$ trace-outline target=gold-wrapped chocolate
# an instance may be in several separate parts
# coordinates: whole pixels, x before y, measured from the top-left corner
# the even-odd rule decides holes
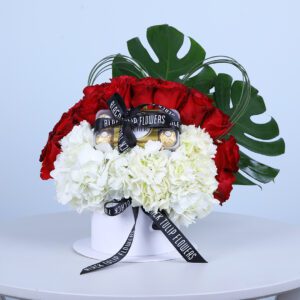
[[[113,134],[107,130],[103,130],[101,133],[96,135],[95,139],[95,143],[98,144],[103,143],[107,143],[112,144],[113,140]]]
[[[164,149],[175,150],[179,145],[179,132],[171,128],[154,128],[138,127],[133,129],[133,132],[136,137],[137,141],[137,145],[142,146],[150,140],[156,141],[160,141]],[[95,143],[96,149],[103,144],[108,143],[113,147],[117,147],[119,138],[120,125],[114,127],[110,127],[103,129],[94,132],[95,136]],[[101,118],[112,118],[111,110],[101,110],[96,114],[96,119]],[[147,110],[147,112],[158,112],[158,110]],[[177,115],[179,115],[177,111],[173,110]]]
[[[169,148],[173,147],[176,143],[177,140],[176,133],[174,130],[167,129],[169,130],[161,130],[161,132],[159,134],[159,139],[165,148]]]

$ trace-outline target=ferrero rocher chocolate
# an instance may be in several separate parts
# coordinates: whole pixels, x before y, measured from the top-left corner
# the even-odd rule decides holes
[[[177,140],[176,133],[174,130],[167,129],[169,130],[161,130],[161,132],[159,134],[159,139],[165,148],[169,148],[173,147],[176,143]]]
[[[105,143],[107,143],[112,144],[113,140],[113,134],[109,131],[111,130],[106,130],[104,129],[101,133],[96,135],[95,140],[96,144]]]
[[[161,142],[164,149],[172,150],[176,149],[179,145],[179,132],[171,128],[152,128],[138,127],[133,129],[133,133],[135,134],[137,141],[137,145],[142,146],[149,140],[157,141]],[[94,132],[95,136],[95,146],[105,143],[109,143],[113,147],[117,147],[118,143],[119,134],[120,126],[110,127],[103,129]],[[111,110],[101,110],[96,114],[96,119],[101,118],[112,118]],[[160,112],[157,110],[147,110],[147,112]],[[173,110],[178,116],[180,114],[175,110]],[[151,118],[151,114],[149,118]]]

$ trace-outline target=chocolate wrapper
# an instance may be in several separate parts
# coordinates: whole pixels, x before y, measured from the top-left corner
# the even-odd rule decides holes
[[[163,149],[174,150],[179,146],[180,141],[180,137],[179,132],[171,128],[154,128],[138,127],[133,129],[134,134],[137,140],[137,145],[144,146],[146,142],[150,140],[155,141],[159,141],[162,143]],[[95,138],[95,147],[107,143],[113,147],[117,147],[118,143],[119,136],[120,126],[116,126],[99,130],[94,132]],[[113,118],[110,110],[100,110],[96,115],[96,119],[101,118]],[[147,112],[149,116],[148,121],[150,125],[152,121],[153,113],[163,115],[163,113],[158,110],[143,110],[143,112]],[[171,110],[178,115],[179,118],[179,113],[175,110]]]

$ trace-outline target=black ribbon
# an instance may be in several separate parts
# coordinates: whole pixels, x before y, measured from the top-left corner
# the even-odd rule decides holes
[[[119,152],[123,152],[130,148],[136,146],[137,141],[133,131],[134,128],[169,128],[180,132],[180,126],[181,124],[178,115],[171,110],[161,105],[153,104],[143,104],[131,109],[127,109],[123,99],[120,95],[116,93],[107,101],[110,110],[112,114],[113,118],[98,118],[95,123],[95,130],[96,132],[109,127],[121,126],[119,134],[118,147]],[[142,111],[143,108],[149,105],[160,108],[158,111]]]
[[[157,213],[153,212],[146,212],[143,208],[143,212],[150,217],[154,224],[166,237],[178,252],[187,262],[194,263],[205,263],[207,262],[198,252],[185,236],[165,214],[159,211]],[[132,228],[127,239],[124,244],[121,248],[116,254],[105,260],[82,269],[80,275],[88,273],[99,270],[112,265],[122,260],[128,253],[132,244],[134,237],[136,224],[139,211],[139,207],[132,207],[134,218],[134,223]],[[131,199],[126,199],[124,198],[119,201],[115,200],[107,202],[104,207],[104,211],[107,215],[111,216],[115,216],[125,211],[131,204]]]

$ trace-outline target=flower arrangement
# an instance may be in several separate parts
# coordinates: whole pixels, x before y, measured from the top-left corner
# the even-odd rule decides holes
[[[83,98],[66,112],[62,116],[49,135],[48,141],[39,158],[42,163],[41,178],[45,180],[53,178],[56,183],[58,201],[63,204],[69,204],[80,212],[86,210],[106,211],[106,204],[112,202],[125,204],[124,199],[129,199],[133,208],[141,207],[155,222],[156,218],[155,214],[162,214],[173,224],[187,226],[210,213],[215,203],[222,204],[229,199],[233,184],[248,185],[256,185],[272,181],[278,174],[278,170],[257,161],[244,153],[243,148],[265,155],[272,156],[284,153],[284,140],[278,137],[279,132],[277,124],[273,118],[264,124],[256,124],[251,117],[265,112],[264,101],[255,88],[251,86],[246,70],[237,62],[229,57],[213,57],[205,60],[205,50],[190,37],[191,48],[184,57],[178,59],[177,54],[183,42],[183,34],[167,24],[148,28],[147,38],[159,61],[155,63],[137,37],[127,42],[131,57],[119,54],[110,56],[97,63],[91,72]],[[160,107],[163,118],[170,118],[169,125],[178,124],[173,128],[179,137],[179,146],[175,149],[166,149],[160,140],[148,140],[143,146],[139,145],[134,131],[134,127],[144,127],[137,123],[138,118],[145,119],[149,112],[140,108],[145,106],[149,108]],[[98,147],[95,143],[96,116],[99,111],[111,109],[113,119],[106,122],[112,126],[119,125],[119,148],[107,142]],[[217,74],[211,66],[218,63],[227,63],[237,68],[242,73],[243,81],[233,81],[228,74]],[[113,77],[109,83],[94,84],[99,75],[111,68]],[[171,117],[173,109],[179,114],[179,118],[175,123]],[[120,105],[112,104],[115,94],[122,100]],[[123,139],[127,151],[119,151]],[[108,128],[104,121],[100,121],[102,128]],[[158,121],[158,128],[167,126]],[[161,115],[155,115],[159,121]]]
[[[165,105],[170,108],[175,108],[180,114],[182,124],[188,125],[192,125],[198,128],[201,123],[201,128],[207,132],[211,138],[215,140],[224,134],[232,125],[228,116],[219,109],[213,105],[213,100],[195,89],[190,89],[182,84],[153,78],[138,79],[130,76],[120,76],[112,79],[111,83],[107,83],[88,87],[84,89],[84,98],[65,113],[49,135],[48,141],[40,156],[40,160],[42,163],[41,174],[41,178],[45,180],[52,178],[51,173],[54,169],[54,164],[58,155],[62,150],[63,140],[72,130],[75,126],[80,124],[80,122],[85,121],[93,125],[95,122],[96,113],[101,109],[107,109],[107,100],[116,92],[123,96],[127,107],[135,107],[145,102]],[[222,203],[229,198],[232,185],[235,180],[235,173],[238,169],[239,154],[238,147],[233,136],[228,139],[218,140],[215,144],[217,148],[215,158],[215,163],[218,170],[216,177],[218,184],[218,189],[215,190],[214,196]],[[97,202],[101,203],[102,200],[100,196]],[[141,92],[145,90],[144,94]]]

